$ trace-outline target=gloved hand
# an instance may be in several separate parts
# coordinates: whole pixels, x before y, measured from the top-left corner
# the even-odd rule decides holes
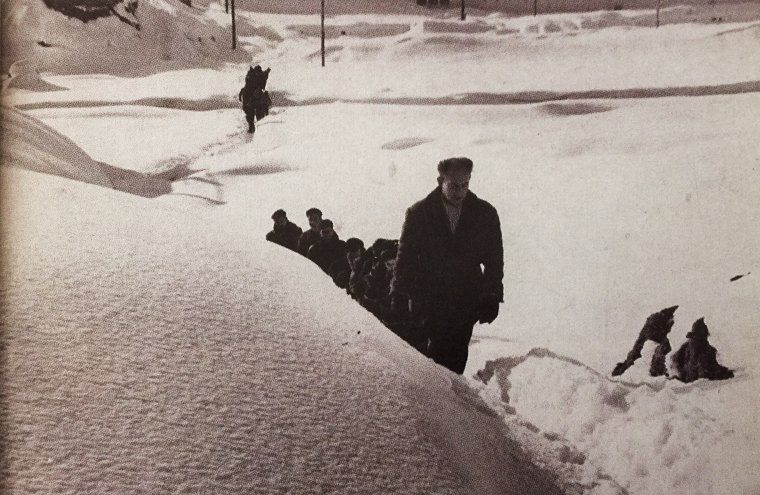
[[[410,301],[409,297],[405,294],[401,293],[392,293],[390,297],[391,297],[391,309],[394,314],[400,316],[405,316],[409,314],[410,310]]]
[[[492,294],[481,297],[476,315],[479,323],[483,324],[486,323],[490,324],[496,319],[499,313],[499,307],[500,301],[498,297]]]

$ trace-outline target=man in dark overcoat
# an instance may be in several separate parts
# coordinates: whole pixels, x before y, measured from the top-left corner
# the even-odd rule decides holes
[[[475,322],[490,323],[498,316],[499,305],[503,300],[503,243],[498,213],[493,206],[469,191],[469,183],[474,163],[468,158],[449,158],[438,163],[438,187],[425,198],[411,206],[407,211],[400,239],[391,288],[392,308],[397,312],[410,311],[421,323],[421,330],[429,340],[426,354],[436,362],[459,374],[463,373],[467,360],[469,343]]]

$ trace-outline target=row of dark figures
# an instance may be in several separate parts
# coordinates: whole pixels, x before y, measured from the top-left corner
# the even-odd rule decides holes
[[[672,355],[671,362],[672,378],[688,383],[702,378],[712,380],[722,380],[734,377],[733,371],[719,364],[717,360],[717,350],[708,342],[709,331],[703,317],[693,323],[691,331],[686,335],[687,341]],[[649,372],[651,376],[668,376],[666,358],[672,349],[667,336],[674,324],[674,314],[678,306],[672,306],[650,315],[647,319],[633,347],[629,352],[625,360],[617,364],[612,372],[612,376],[622,375],[641,355],[641,351],[646,341],[651,341],[657,344],[652,357]]]
[[[322,212],[316,208],[311,208],[305,212],[310,226],[306,231],[289,221],[285,211],[279,209],[271,216],[275,226],[266,236],[267,240],[297,252],[314,262],[330,277],[338,287],[345,290],[355,300],[374,315],[386,326],[425,355],[427,343],[420,336],[425,333],[420,331],[421,323],[415,320],[410,312],[394,311],[391,304],[390,285],[397,253],[398,240],[377,239],[368,249],[358,237],[342,241],[336,232],[332,221],[322,218]],[[734,377],[733,371],[717,363],[717,350],[708,341],[709,331],[702,317],[694,323],[685,343],[671,357],[672,378],[688,383],[699,379],[721,380]],[[665,360],[672,349],[667,337],[674,324],[674,314],[678,306],[671,306],[649,316],[626,359],[615,366],[611,376],[621,376],[640,356],[645,343],[651,341],[657,344],[650,365],[650,376],[669,376]]]
[[[274,223],[273,230],[266,235],[267,240],[299,253],[314,262],[324,272],[331,277],[335,284],[376,317],[388,328],[422,353],[426,353],[427,341],[422,339],[421,323],[415,320],[410,312],[393,310],[391,303],[390,286],[398,248],[398,240],[378,238],[368,248],[359,238],[340,239],[331,220],[322,218],[322,212],[317,208],[310,208],[306,213],[310,228],[304,231],[288,219],[285,210],[278,210],[271,216]]]

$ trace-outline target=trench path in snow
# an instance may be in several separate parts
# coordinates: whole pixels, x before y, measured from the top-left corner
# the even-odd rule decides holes
[[[530,104],[571,100],[637,99],[669,97],[729,95],[760,92],[760,81],[747,81],[735,83],[712,85],[664,87],[654,88],[598,89],[579,91],[523,91],[499,93],[483,92],[464,93],[446,96],[426,97],[386,97],[352,98],[325,97],[296,99],[286,92],[278,91],[270,92],[274,107],[316,105],[334,103],[351,103],[397,105],[507,105]],[[75,100],[52,102],[48,101],[15,105],[20,110],[31,110],[53,108],[114,106],[130,105],[147,106],[193,111],[208,111],[229,108],[239,108],[240,104],[235,98],[225,95],[217,95],[206,98],[194,100],[179,98],[144,98],[128,101]]]

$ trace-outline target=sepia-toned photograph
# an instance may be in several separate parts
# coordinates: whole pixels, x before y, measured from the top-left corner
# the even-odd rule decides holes
[[[760,0],[0,0],[0,494],[476,495],[760,495]]]

